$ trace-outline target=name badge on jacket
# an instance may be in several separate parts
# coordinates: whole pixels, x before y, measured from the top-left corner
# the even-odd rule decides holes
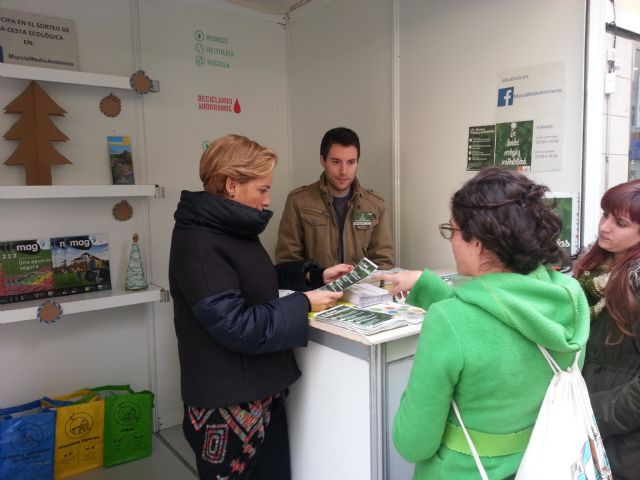
[[[362,211],[354,211],[353,215],[352,220],[353,225],[357,227],[364,228],[370,227],[373,223],[373,221],[376,217],[374,213],[370,212]]]

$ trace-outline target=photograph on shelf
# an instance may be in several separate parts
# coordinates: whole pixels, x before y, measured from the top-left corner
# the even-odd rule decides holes
[[[11,303],[53,296],[54,287],[54,277],[52,268],[50,243],[49,239],[35,239],[33,240],[23,240],[0,242],[0,303]]]
[[[131,141],[129,136],[108,136],[107,141],[112,177],[112,181],[114,185],[131,185],[135,184],[132,157]]]
[[[51,257],[52,261],[56,295],[66,295],[111,289],[109,254],[109,244],[107,234],[91,234],[83,236],[60,237],[51,239]]]

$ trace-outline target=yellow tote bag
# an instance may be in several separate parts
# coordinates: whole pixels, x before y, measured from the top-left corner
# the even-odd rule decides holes
[[[89,390],[80,390],[70,394],[43,400],[43,405],[48,408],[52,408],[57,411],[56,422],[56,435],[54,461],[54,479],[61,479],[102,466],[103,462],[104,430],[104,416],[105,402],[98,394]]]

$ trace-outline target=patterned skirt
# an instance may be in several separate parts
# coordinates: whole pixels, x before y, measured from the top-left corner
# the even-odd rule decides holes
[[[284,395],[280,393],[261,400],[213,409],[199,408],[185,405],[184,410],[183,431],[196,456],[196,462],[201,479],[214,480],[242,480],[260,478],[270,478],[274,475],[289,476],[289,452],[286,425],[286,415],[284,411]],[[286,463],[278,473],[260,474],[265,468],[264,463],[268,464],[267,469],[273,470],[272,462]],[[276,424],[284,423],[284,429],[279,425],[271,425],[273,419]],[[275,452],[271,445],[280,445]],[[267,454],[270,459],[265,459],[263,454]],[[283,435],[284,438],[270,438]]]

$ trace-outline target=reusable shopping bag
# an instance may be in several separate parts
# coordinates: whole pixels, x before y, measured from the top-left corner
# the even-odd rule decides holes
[[[562,370],[545,348],[538,346],[554,373],[544,398],[527,447],[517,473],[516,480],[612,480],[611,470],[592,409],[587,388],[578,365],[580,352],[576,353],[574,362],[566,371]],[[464,425],[457,405],[454,400],[452,406],[462,428],[483,480],[489,480],[474,446]]]
[[[48,398],[43,399],[43,406],[56,410],[56,435],[54,465],[54,479],[61,479],[102,466],[103,460],[104,414],[104,400],[95,392],[88,390],[80,390],[70,394],[56,397],[52,399]]]
[[[40,400],[0,410],[0,480],[53,480],[56,411],[42,410]]]
[[[154,394],[149,391],[134,392],[129,385],[99,386],[91,390],[101,395],[105,401],[104,432],[104,466],[107,467],[142,458],[151,455],[152,447],[152,414]]]

